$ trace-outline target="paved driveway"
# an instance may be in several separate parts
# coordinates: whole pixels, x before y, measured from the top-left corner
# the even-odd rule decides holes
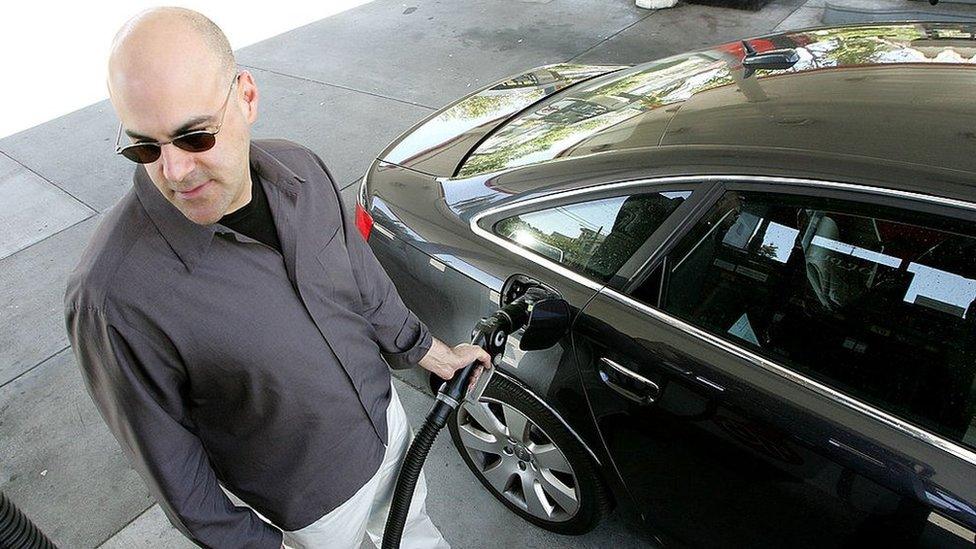
[[[633,63],[775,29],[814,25],[822,8],[817,0],[776,0],[757,13],[691,5],[655,12],[636,9],[629,0],[376,1],[237,51],[239,63],[254,73],[261,92],[260,119],[253,130],[256,137],[282,137],[301,142],[319,153],[345,188],[346,207],[352,207],[356,181],[377,152],[397,135],[435,109],[486,84],[531,67],[556,62]],[[170,547],[189,546],[167,522],[135,472],[128,465],[86,393],[66,340],[61,306],[65,279],[102,215],[129,188],[132,166],[112,153],[117,121],[106,100],[0,141],[0,353],[0,487],[62,547]],[[520,520],[492,499],[468,472],[445,434],[435,445],[425,469],[431,482],[428,509],[454,547],[624,547],[645,545],[650,541],[616,515],[585,537],[569,538],[552,535]],[[408,414],[417,425],[431,405],[418,372],[407,373],[398,384]]]

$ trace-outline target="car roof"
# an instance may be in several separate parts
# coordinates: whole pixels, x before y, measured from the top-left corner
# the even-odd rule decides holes
[[[670,180],[680,179],[684,188],[693,181],[735,180],[739,181],[760,180],[817,187],[867,191],[873,194],[881,193],[912,200],[927,197],[937,197],[937,201],[972,211],[976,206],[976,174],[905,162],[848,155],[763,147],[712,145],[665,145],[555,160],[468,178],[442,179],[439,188],[447,205],[458,215],[463,217],[488,208],[575,190],[605,188],[607,184],[620,183],[628,185],[638,181],[651,185],[675,186]]]
[[[800,60],[789,70],[759,70],[750,76],[741,65],[746,47],[740,42],[660,60],[607,74],[562,90],[501,125],[475,147],[461,165],[455,177],[463,178],[551,161],[617,153],[651,147],[709,147],[750,148],[855,157],[929,167],[944,172],[976,173],[976,114],[972,97],[976,84],[976,38],[973,27],[955,23],[904,23],[802,30],[747,41],[756,52],[789,47],[798,52]]]

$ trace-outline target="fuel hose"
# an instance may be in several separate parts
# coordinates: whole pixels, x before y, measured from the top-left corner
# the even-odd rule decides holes
[[[383,549],[399,548],[404,527],[417,481],[434,440],[464,397],[466,388],[479,363],[472,363],[459,371],[439,389],[434,405],[411,443],[400,469],[384,533],[382,544]],[[523,327],[528,317],[528,308],[539,294],[528,292],[479,322],[472,333],[471,343],[485,349],[494,358],[498,353],[503,352],[507,335]]]
[[[56,547],[16,505],[0,491],[0,549],[56,549]]]

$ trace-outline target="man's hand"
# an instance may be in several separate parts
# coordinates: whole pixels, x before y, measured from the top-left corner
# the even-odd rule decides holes
[[[486,351],[479,347],[471,344],[463,343],[451,348],[439,340],[435,338],[428,353],[418,362],[421,367],[435,374],[442,379],[447,380],[451,379],[457,371],[476,361],[480,363],[473,374],[467,389],[469,392],[480,376],[484,368],[491,368],[491,357]]]

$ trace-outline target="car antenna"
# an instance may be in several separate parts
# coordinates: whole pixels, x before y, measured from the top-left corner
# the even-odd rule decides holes
[[[799,61],[799,56],[795,49],[789,48],[785,48],[758,52],[751,46],[747,40],[742,40],[741,42],[745,50],[745,55],[742,61],[744,72],[743,78],[747,78],[753,75],[757,69],[781,70],[790,68]]]
[[[748,40],[742,40],[741,42],[744,48],[746,53],[746,57],[755,56],[756,52],[749,43]]]

